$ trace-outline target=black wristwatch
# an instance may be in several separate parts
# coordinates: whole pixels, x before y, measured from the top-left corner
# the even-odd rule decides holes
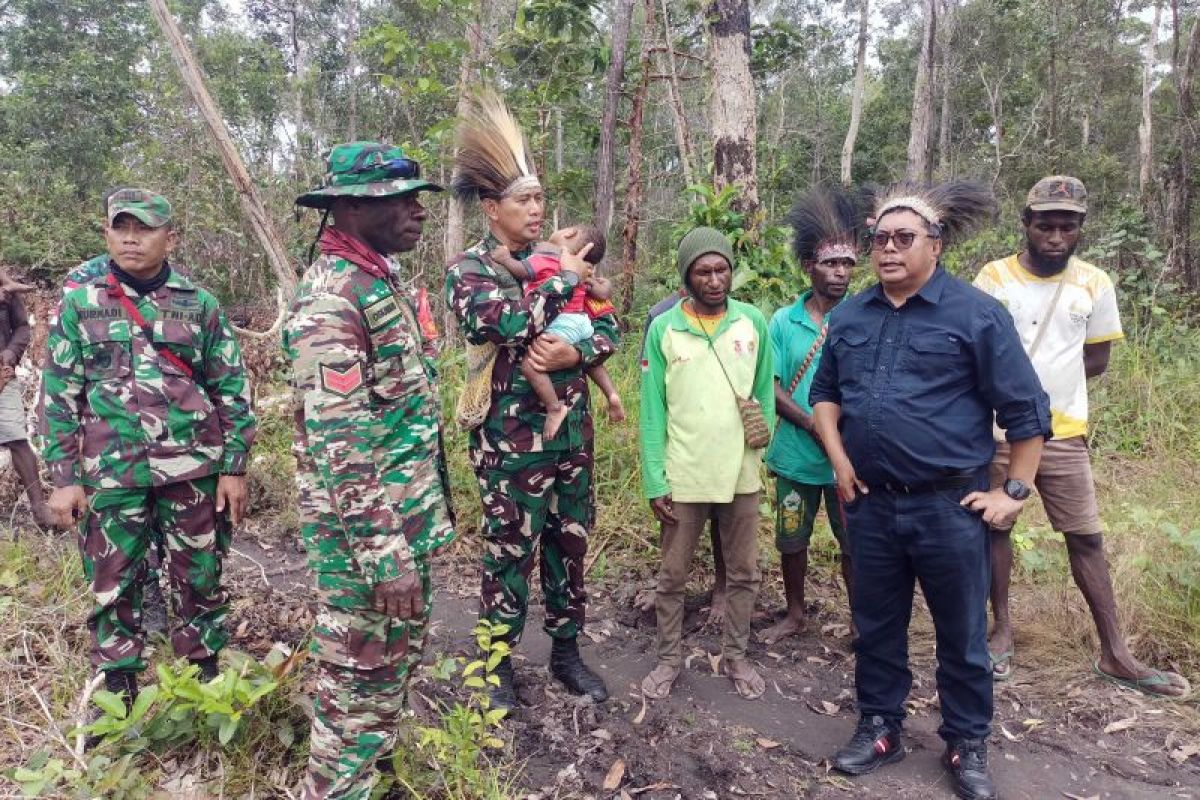
[[[1002,487],[1005,494],[1014,500],[1020,501],[1024,501],[1031,495],[1032,491],[1028,485],[1019,479],[1010,478],[1004,482]]]

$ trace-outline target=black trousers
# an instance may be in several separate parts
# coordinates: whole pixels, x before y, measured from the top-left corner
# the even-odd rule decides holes
[[[919,581],[934,622],[938,665],[936,675],[943,720],[938,733],[946,740],[987,737],[993,713],[993,682],[987,648],[987,604],[990,581],[990,548],[987,528],[980,516],[960,506],[959,501],[973,490],[987,488],[985,471],[976,483],[957,489],[901,495],[878,487],[846,507],[853,562],[853,618],[859,635],[855,641],[857,696],[861,715],[878,715],[899,727],[905,715],[903,706],[913,679],[908,664],[908,634],[915,583]]]

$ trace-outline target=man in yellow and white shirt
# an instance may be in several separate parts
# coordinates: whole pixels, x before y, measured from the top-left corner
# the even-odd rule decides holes
[[[1149,694],[1176,696],[1186,691],[1186,682],[1179,676],[1145,667],[1130,653],[1119,628],[1112,584],[1103,550],[1102,531],[1087,446],[1088,418],[1087,380],[1103,373],[1108,365],[1112,343],[1123,336],[1113,284],[1106,272],[1074,256],[1087,212],[1087,193],[1083,183],[1074,177],[1058,175],[1040,179],[1030,191],[1021,217],[1027,242],[1021,253],[985,265],[974,284],[1006,305],[1051,404],[1053,437],[1045,446],[1034,482],[1052,527],[1064,535],[1073,575],[1092,612],[1101,643],[1101,657],[1093,666],[1099,676]],[[992,601],[994,620],[989,646],[995,680],[1005,680],[1012,676],[1013,639],[1008,602],[1013,554],[1009,530],[992,530]],[[1009,456],[1007,444],[1001,441],[991,470],[993,487],[1004,484]]]

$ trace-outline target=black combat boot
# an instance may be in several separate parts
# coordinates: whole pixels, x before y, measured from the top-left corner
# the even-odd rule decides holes
[[[987,753],[986,742],[982,739],[960,739],[948,743],[942,760],[952,777],[956,794],[965,800],[996,800],[998,794],[994,784],[987,771]]]
[[[517,704],[515,685],[514,669],[510,657],[503,657],[497,665],[493,673],[499,680],[499,684],[492,687],[490,691],[490,709],[502,709],[511,712]]]
[[[833,760],[833,768],[849,775],[862,775],[871,772],[879,766],[902,760],[905,754],[899,729],[891,725],[881,716],[860,717],[854,734],[848,744],[838,751]]]
[[[111,670],[103,672],[105,687],[108,691],[122,696],[127,714],[131,709],[138,694],[137,677],[137,672],[126,670]],[[93,704],[86,718],[85,725],[89,725],[99,720],[106,713],[97,706]],[[89,733],[84,740],[84,749],[90,750],[100,743],[103,737]]]
[[[148,577],[143,587],[143,629],[147,636],[165,637],[167,633],[168,618],[164,596],[160,587],[157,573],[151,573],[151,577]]]
[[[190,661],[200,668],[199,679],[204,682],[210,681],[216,678],[220,674],[219,661],[219,656],[215,654],[204,658]]]
[[[608,692],[602,679],[584,664],[578,649],[577,640],[573,638],[553,638],[550,666],[551,674],[566,686],[568,690],[575,694],[587,694],[597,702],[604,702],[608,697]]]

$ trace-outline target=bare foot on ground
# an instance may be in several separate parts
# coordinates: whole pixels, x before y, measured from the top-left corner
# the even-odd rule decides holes
[[[758,699],[765,691],[765,682],[751,663],[746,658],[724,660],[724,671],[733,683],[735,689],[742,698],[748,700]]]
[[[714,590],[709,610],[708,616],[704,624],[708,627],[718,627],[723,625],[727,607],[726,595],[724,591]]]
[[[760,633],[758,638],[765,644],[770,645],[794,635],[802,634],[806,628],[806,621],[804,615],[795,615],[788,613],[776,623]]]

